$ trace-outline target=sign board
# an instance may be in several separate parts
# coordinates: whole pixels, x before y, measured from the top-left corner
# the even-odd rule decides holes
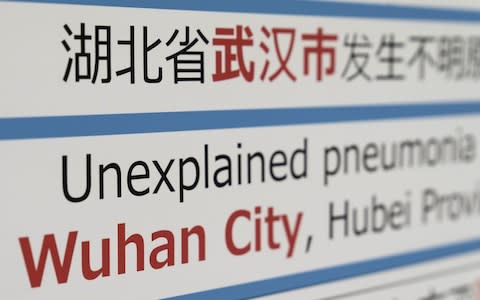
[[[38,0],[0,2],[0,170],[2,207],[0,211],[2,299],[233,299],[262,297],[269,299],[480,299],[480,171],[479,151],[480,125],[480,7],[469,6],[407,3],[300,1],[227,1]]]

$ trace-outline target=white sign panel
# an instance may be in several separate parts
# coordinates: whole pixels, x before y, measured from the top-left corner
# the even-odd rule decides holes
[[[5,284],[0,291],[1,299],[238,299],[259,297],[284,299],[480,299],[480,163],[478,159],[480,131],[480,11],[470,8],[393,5],[314,1],[245,1],[234,3],[219,1],[175,1],[57,0],[0,2],[0,171],[2,208],[0,212],[2,243],[1,274]]]

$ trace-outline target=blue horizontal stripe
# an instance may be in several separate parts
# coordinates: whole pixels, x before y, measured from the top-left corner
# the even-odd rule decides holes
[[[111,135],[203,130],[257,127],[333,123],[342,122],[367,121],[435,117],[480,114],[480,101],[470,102],[432,103],[412,104],[384,105],[344,106],[324,107],[290,108],[232,110],[200,111],[145,113],[90,115],[5,118],[0,118],[0,140],[71,137]]]
[[[125,7],[202,11],[277,14],[320,16],[369,18],[385,19],[439,21],[468,22],[480,22],[480,10],[453,9],[413,6],[364,3],[358,3],[305,0],[243,0],[239,1],[219,0],[18,0],[9,0],[9,1],[41,3],[71,4]]]
[[[386,256],[363,261],[345,264],[317,270],[242,284],[210,290],[169,298],[177,300],[184,299],[243,299],[262,296],[301,288],[355,277],[417,264],[424,263],[457,255],[466,254],[471,252],[480,250],[480,239],[472,240],[454,243],[390,256]]]

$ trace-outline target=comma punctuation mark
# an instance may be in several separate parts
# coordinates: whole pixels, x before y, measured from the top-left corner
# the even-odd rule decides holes
[[[313,237],[312,235],[309,235],[307,239],[307,243],[305,251],[307,252],[305,253],[308,253],[310,249]]]

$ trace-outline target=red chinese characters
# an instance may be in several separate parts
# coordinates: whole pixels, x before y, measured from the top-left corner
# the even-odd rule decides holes
[[[256,77],[262,81],[266,80],[273,81],[283,75],[291,81],[297,81],[297,76],[289,65],[294,52],[297,33],[296,28],[276,27],[269,28],[263,25],[260,30],[260,42],[256,45],[257,37],[249,26],[238,25],[230,28],[226,27],[216,28],[212,44],[216,47],[215,52],[215,71],[212,75],[212,81],[220,81],[237,78],[242,78],[248,82],[252,82]],[[314,67],[317,81],[322,81],[324,75],[331,75],[335,73],[336,57],[335,43],[338,35],[324,33],[323,28],[319,27],[315,33],[301,33],[303,64],[303,75],[310,76],[312,61],[315,61]],[[261,61],[257,59],[258,55],[250,55],[253,57],[246,57],[247,49],[253,50],[257,48],[261,50],[264,57]],[[257,64],[262,66],[257,68]]]

